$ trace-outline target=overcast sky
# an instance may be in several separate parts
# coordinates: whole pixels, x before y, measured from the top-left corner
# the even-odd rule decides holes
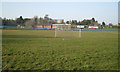
[[[30,18],[35,16],[37,15],[39,17],[44,17],[45,14],[48,14],[50,18],[57,19],[64,19],[65,21],[68,20],[73,20],[71,19],[81,21],[84,19],[90,19],[94,17],[99,23],[103,22],[103,21],[107,24],[111,23],[116,24],[118,23],[118,4],[117,0],[115,2],[111,0],[111,2],[13,2],[3,1],[2,4],[2,17],[10,18],[14,19],[20,16],[23,16],[25,18],[30,17]]]

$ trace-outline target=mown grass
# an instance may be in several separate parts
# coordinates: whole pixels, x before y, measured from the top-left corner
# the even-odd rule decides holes
[[[56,39],[54,36],[54,31],[52,30],[3,30],[2,33],[3,33],[2,48],[3,70],[35,70],[39,69],[44,70],[118,70],[118,32],[116,31],[82,31],[82,37],[80,38],[75,37],[75,38],[66,37],[64,41],[63,38],[58,36]]]

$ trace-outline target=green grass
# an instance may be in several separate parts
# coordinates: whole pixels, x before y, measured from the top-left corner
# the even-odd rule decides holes
[[[85,70],[118,70],[118,32],[116,31],[82,31],[82,37],[80,38],[74,37],[76,38],[71,38],[69,37],[64,40],[62,39],[64,38],[60,37],[55,38],[54,35],[54,31],[52,30],[3,30],[2,33],[3,33],[2,48],[2,60],[3,70],[35,70],[39,69],[44,70]]]

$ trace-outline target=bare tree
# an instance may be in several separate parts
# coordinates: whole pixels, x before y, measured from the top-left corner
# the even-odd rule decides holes
[[[26,28],[27,27],[34,27],[35,25],[35,23],[33,19],[28,21],[25,23]]]

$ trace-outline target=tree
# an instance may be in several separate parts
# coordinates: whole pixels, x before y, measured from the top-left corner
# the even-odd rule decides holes
[[[17,25],[15,20],[11,19],[7,19],[5,18],[3,19],[2,20],[2,25],[7,26],[16,26]]]
[[[44,19],[40,17],[38,23],[38,25],[44,25],[43,21]]]
[[[44,17],[43,23],[45,24],[43,25],[48,25],[49,23],[49,18],[47,13]]]
[[[105,26],[106,25],[105,22],[102,22],[102,25]]]
[[[25,26],[30,27],[35,27],[38,23],[38,17],[36,16],[33,17],[35,18],[29,19],[27,18],[23,20],[25,20],[24,23],[25,21]]]
[[[0,26],[2,26],[2,18],[0,16]]]
[[[67,24],[70,24],[70,21],[66,21]]]
[[[77,24],[77,20],[72,20],[72,24],[75,25]]]
[[[99,26],[99,25],[98,21],[95,21],[94,24],[94,26]]]
[[[34,27],[35,25],[35,23],[33,19],[31,20],[30,20],[26,22],[25,21],[25,26],[28,27]]]
[[[48,16],[50,15],[47,14],[43,17],[46,18],[50,18]]]
[[[16,19],[16,23],[20,25],[24,25],[23,22],[24,24],[24,20],[21,15],[20,17]]]
[[[92,21],[95,22],[95,20],[96,19],[92,18]]]
[[[90,25],[91,24],[91,20],[88,20],[84,19],[83,22],[82,20],[80,24],[83,25]]]
[[[36,16],[34,16],[34,22],[36,26],[38,23],[38,17]]]
[[[80,21],[76,24],[79,25],[80,25],[81,22]]]
[[[7,19],[5,17],[2,21],[2,25],[6,25],[7,23]]]
[[[32,19],[26,18],[24,19],[24,23]]]
[[[117,24],[120,25],[120,23]]]

